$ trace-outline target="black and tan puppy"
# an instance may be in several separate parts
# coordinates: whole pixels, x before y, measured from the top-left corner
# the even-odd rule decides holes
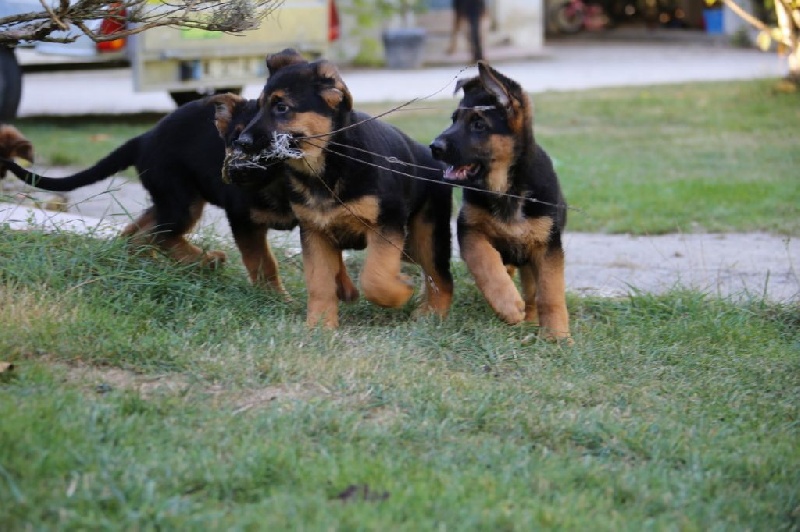
[[[254,100],[247,100],[235,94],[221,94],[208,98],[208,102],[216,106],[215,125],[220,135],[225,142],[225,155],[221,170],[223,181],[249,198],[253,205],[250,211],[251,221],[268,228],[283,229],[292,229],[298,225],[289,201],[288,187],[285,177],[286,171],[281,161],[270,161],[268,168],[254,163],[236,145],[235,141],[249,122],[255,117],[257,104]],[[337,257],[339,268],[336,277],[336,292],[339,299],[346,302],[358,300],[359,292],[348,275],[340,252]],[[247,242],[236,240],[249,271],[256,264],[248,265],[248,257],[260,257],[260,245],[258,241]],[[276,280],[279,284],[277,266],[267,243],[263,261],[274,274]],[[255,253],[244,253],[251,246],[255,247]]]
[[[225,252],[212,250],[205,252],[187,240],[186,235],[198,223],[207,202],[224,209],[235,240],[252,283],[285,293],[277,268],[277,264],[266,239],[268,229],[292,229],[297,223],[286,196],[286,188],[280,183],[261,185],[254,190],[223,183],[221,175],[226,149],[257,112],[257,101],[237,98],[224,111],[214,106],[220,102],[196,101],[182,106],[162,119],[150,130],[126,142],[91,167],[67,177],[51,178],[29,172],[12,161],[0,160],[9,170],[27,183],[43,190],[62,192],[69,191],[101,181],[131,166],[135,166],[141,183],[151,196],[152,205],[122,231],[122,236],[129,238],[134,248],[153,243],[168,256],[181,263],[197,262],[213,267],[225,261]],[[357,291],[345,274],[339,290],[345,300],[356,299]]]
[[[12,160],[18,158],[33,162],[34,158],[34,152],[32,144],[18,129],[13,126],[6,124],[0,124],[0,158],[8,160]],[[0,162],[0,179],[5,177],[7,170],[1,159]]]
[[[464,185],[463,204],[458,217],[458,238],[462,256],[478,287],[499,317],[512,325],[524,321],[539,322],[547,339],[564,339],[569,337],[569,322],[565,299],[564,258],[562,235],[566,221],[566,204],[550,158],[535,141],[532,126],[533,111],[529,98],[517,83],[499,73],[484,62],[480,62],[478,77],[459,80],[456,91],[463,89],[464,95],[452,117],[453,124],[433,141],[431,149],[435,157],[451,165],[445,172],[444,179]],[[519,293],[507,270],[507,265],[519,268],[523,297]]]
[[[352,98],[337,69],[327,61],[308,62],[293,49],[269,56],[267,63],[270,75],[259,99],[259,113],[235,143],[255,161],[283,160],[287,170],[292,208],[300,223],[305,278],[308,290],[307,324],[334,327],[338,326],[338,308],[334,281],[341,267],[337,258],[343,249],[367,249],[360,280],[361,290],[368,300],[380,306],[394,308],[403,306],[413,294],[413,283],[400,271],[403,258],[419,264],[425,275],[425,299],[418,312],[445,315],[451,303],[452,281],[449,266],[451,240],[449,223],[452,198],[451,189],[440,182],[443,166],[432,158],[428,149],[412,140],[397,129],[352,109]],[[228,167],[229,176],[237,172],[236,168]]]

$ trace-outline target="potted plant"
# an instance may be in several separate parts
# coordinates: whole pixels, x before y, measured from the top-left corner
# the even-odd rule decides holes
[[[426,37],[425,28],[417,27],[415,15],[425,8],[423,0],[378,0],[377,4],[388,13],[392,13],[391,19],[392,23],[383,30],[382,34],[386,63],[389,68],[403,69],[418,68],[422,65],[424,57],[424,48]]]
[[[357,32],[361,34],[361,43],[359,52],[355,59],[356,63],[372,65],[375,52],[381,53],[376,49],[383,43],[383,62],[388,68],[403,69],[417,68],[422,65],[424,57],[424,47],[427,35],[424,28],[416,26],[416,14],[424,11],[426,5],[425,0],[350,0],[342,3],[342,11],[354,17]],[[377,36],[373,31],[380,26],[380,41],[376,43],[370,35]]]

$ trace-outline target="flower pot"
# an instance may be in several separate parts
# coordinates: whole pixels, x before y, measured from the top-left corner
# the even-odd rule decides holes
[[[382,37],[385,53],[386,67],[394,69],[412,69],[421,67],[423,63],[426,32],[424,28],[400,28],[398,29],[384,30]]]

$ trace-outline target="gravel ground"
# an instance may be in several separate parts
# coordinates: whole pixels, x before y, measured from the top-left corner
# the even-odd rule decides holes
[[[734,299],[765,297],[773,301],[800,301],[800,238],[759,233],[737,234],[676,234],[652,236],[611,235],[567,232],[564,239],[567,258],[566,279],[568,291],[578,294],[612,297],[625,295],[633,291],[660,293],[676,287],[684,287]],[[34,207],[24,192],[32,190],[17,181],[4,180],[5,198],[17,198],[15,203],[0,203],[0,222],[18,230],[33,226],[83,232],[100,228],[98,235],[109,236],[117,233],[130,217],[138,215],[147,203],[146,193],[139,185],[122,179],[113,179],[69,193],[66,212],[56,213]],[[209,206],[197,232],[227,236],[229,232],[223,211]],[[293,254],[299,250],[298,232],[275,232],[269,234],[273,245]],[[49,176],[66,175],[66,169],[48,169]],[[37,195],[41,205],[53,200],[53,196]]]

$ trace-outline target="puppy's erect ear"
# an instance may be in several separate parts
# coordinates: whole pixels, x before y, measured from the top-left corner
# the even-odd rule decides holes
[[[454,90],[454,94],[456,94],[463,89],[465,93],[467,92],[479,84],[480,81],[478,77],[474,77],[472,78],[461,78],[457,80],[456,85]]]
[[[525,130],[529,130],[532,124],[532,106],[528,97],[518,83],[495,70],[484,61],[479,61],[478,65],[480,81],[486,91],[493,95],[502,108],[506,111],[509,125],[513,130],[521,132]]]
[[[246,99],[238,95],[231,93],[227,93],[207,97],[206,104],[213,104],[215,107],[215,125],[222,139],[227,135],[231,120],[236,106],[245,103]]]
[[[340,108],[345,111],[352,111],[353,103],[352,96],[348,88],[344,82],[337,68],[331,62],[324,60],[314,63],[316,67],[316,73],[321,82],[321,87],[320,95],[326,102],[330,108],[335,109]]]
[[[479,76],[480,80],[486,90],[496,97],[498,102],[502,107],[507,108],[512,104],[512,97],[506,82],[510,81],[492,68],[484,61],[478,61]]]
[[[280,52],[267,56],[266,61],[267,67],[270,75],[274,75],[276,71],[292,64],[308,62],[296,49],[288,48]]]

